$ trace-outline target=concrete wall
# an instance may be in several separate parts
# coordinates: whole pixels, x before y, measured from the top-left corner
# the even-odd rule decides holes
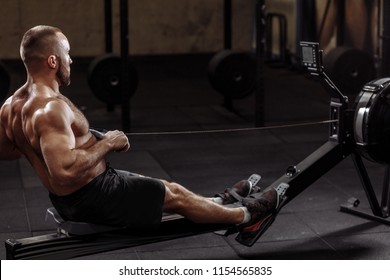
[[[210,52],[220,50],[223,45],[223,0],[129,0],[130,54],[167,54]],[[70,41],[72,49],[71,54],[75,56],[94,56],[104,53],[104,15],[103,0],[0,0],[0,58],[19,58],[19,46],[21,38],[26,30],[33,26],[40,24],[54,25],[62,29]],[[247,49],[250,47],[253,25],[253,0],[233,0],[233,48]],[[114,30],[114,51],[119,52],[119,0],[113,0]]]

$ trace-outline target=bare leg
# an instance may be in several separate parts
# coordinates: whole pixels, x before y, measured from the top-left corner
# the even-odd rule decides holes
[[[166,191],[163,208],[164,212],[176,213],[185,217],[194,222],[201,223],[213,223],[236,224],[240,224],[244,218],[244,211],[239,208],[228,208],[218,204],[207,198],[197,195],[176,183],[171,183],[163,181],[166,187]]]

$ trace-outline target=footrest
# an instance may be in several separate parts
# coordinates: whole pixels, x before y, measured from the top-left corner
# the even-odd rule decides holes
[[[252,185],[254,188],[261,179],[261,176],[257,174],[252,174],[248,179],[249,183],[250,181]]]
[[[58,230],[65,234],[70,235],[75,235],[75,236],[96,234],[106,232],[119,230],[124,228],[89,223],[69,221],[65,221],[58,213],[55,208],[47,208],[46,217],[45,221],[50,222],[55,224]]]
[[[243,245],[250,247],[256,242],[271,225],[274,221],[276,217],[276,215],[274,214],[270,214],[270,216],[264,220],[260,227],[257,231],[252,233],[244,232],[240,232],[236,237],[236,241]]]

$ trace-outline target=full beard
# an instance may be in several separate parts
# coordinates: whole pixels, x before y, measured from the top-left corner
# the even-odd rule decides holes
[[[70,75],[70,74],[63,66],[61,61],[60,63],[60,67],[59,67],[57,72],[56,75],[59,81],[61,86],[69,86],[71,82]]]

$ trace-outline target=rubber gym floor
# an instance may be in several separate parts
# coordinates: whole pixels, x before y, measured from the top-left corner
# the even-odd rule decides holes
[[[262,175],[260,186],[265,187],[284,174],[287,167],[298,163],[327,141],[329,124],[320,123],[328,119],[329,98],[324,89],[301,72],[289,67],[275,67],[265,66],[265,129],[211,133],[163,135],[130,135],[131,151],[125,154],[110,154],[108,158],[112,166],[146,175],[175,181],[202,195],[211,196],[254,173]],[[225,238],[211,233],[81,257],[81,259],[303,259],[390,259],[389,237],[390,227],[379,223],[341,212],[340,206],[353,196],[361,201],[359,208],[369,211],[369,205],[352,161],[349,156],[313,184],[282,209],[274,223],[253,247],[248,248],[237,243],[232,236]],[[212,89],[207,80],[207,65],[210,56],[134,57],[134,62],[139,74],[139,87],[131,102],[131,133],[150,132],[215,130],[226,130],[254,127],[254,95],[234,102],[235,113],[228,110],[223,106],[223,97]],[[15,239],[41,235],[53,232],[55,228],[45,222],[45,210],[51,206],[48,195],[26,160],[22,159],[14,162],[0,162],[0,236],[2,241],[11,238]],[[113,112],[108,112],[105,105],[96,98],[89,88],[86,78],[90,59],[74,58],[71,87],[61,89],[84,112],[92,127],[111,129],[121,129],[121,112],[118,105]],[[5,61],[12,77],[12,91],[25,82],[25,71],[20,61]],[[382,165],[366,162],[373,184],[380,195],[384,169]],[[5,246],[0,246],[1,260],[6,258]]]

